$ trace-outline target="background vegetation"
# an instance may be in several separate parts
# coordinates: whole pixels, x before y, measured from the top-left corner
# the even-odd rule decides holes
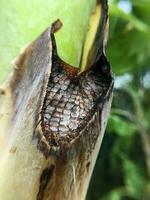
[[[115,77],[115,84],[114,99],[111,114],[106,132],[94,172],[87,197],[87,200],[150,200],[150,128],[149,124],[150,114],[150,32],[150,0],[109,0],[110,10],[109,8],[110,18],[110,34],[107,52],[107,55],[111,63]],[[35,12],[32,12],[30,24],[25,25],[29,19],[19,1],[15,0],[11,1],[8,7],[8,1],[0,0],[0,28],[1,32],[0,39],[0,83],[4,80],[10,70],[10,66],[9,62],[18,54],[19,50],[29,39],[33,39],[46,25],[48,22],[49,15],[45,15],[44,19],[40,17],[41,13],[39,13],[39,18],[36,17],[36,30],[33,26],[33,20],[35,20]],[[45,12],[46,7],[37,0],[37,9],[41,6],[41,12]],[[11,6],[16,3],[16,12]],[[41,20],[47,23],[41,24]],[[20,24],[21,20],[25,23]],[[17,26],[13,26],[14,22]]]

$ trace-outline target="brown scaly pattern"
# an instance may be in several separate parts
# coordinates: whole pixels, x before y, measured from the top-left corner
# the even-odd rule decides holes
[[[87,123],[91,120],[98,108],[101,109],[104,101],[107,97],[108,92],[112,85],[112,78],[110,70],[109,64],[103,54],[98,62],[88,71],[80,75],[70,73],[65,69],[64,64],[61,60],[53,61],[52,69],[42,110],[42,122],[41,122],[43,133],[47,141],[51,147],[60,147],[64,145],[68,144],[75,139],[79,135],[80,131],[85,128]]]

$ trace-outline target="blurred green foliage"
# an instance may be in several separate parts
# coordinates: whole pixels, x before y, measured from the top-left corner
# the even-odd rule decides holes
[[[93,175],[87,197],[87,200],[150,200],[150,128],[149,124],[150,114],[150,13],[150,0],[109,0],[110,30],[110,35],[108,44],[107,55],[112,66],[115,77],[115,82],[114,99],[110,118],[101,149]],[[3,80],[10,68],[8,64],[14,55],[18,54],[20,47],[24,45],[28,38],[33,39],[43,28],[46,24],[40,22],[43,21],[48,22],[49,15],[46,15],[46,19],[40,19],[40,13],[38,18],[33,11],[32,16],[33,18],[28,25],[28,30],[25,28],[26,24],[24,24],[24,34],[22,38],[18,27],[18,34],[15,33],[17,29],[10,23],[20,23],[15,18],[11,19],[12,12],[14,12],[11,5],[6,7],[6,1],[2,0],[0,2],[0,16],[5,15],[6,22],[2,20],[5,18],[0,18],[1,32],[2,33],[0,38],[1,50],[0,56],[5,55],[0,62],[0,81]],[[24,15],[24,8],[19,6],[18,11],[21,21],[27,22],[28,16]],[[32,29],[33,20],[35,20],[39,26],[37,29]],[[11,29],[11,36],[6,28],[4,31],[2,27],[8,27]],[[14,49],[12,38],[17,44]],[[23,28],[21,24],[16,26]],[[6,63],[6,67],[2,69],[2,68]],[[42,11],[44,12],[45,7]]]

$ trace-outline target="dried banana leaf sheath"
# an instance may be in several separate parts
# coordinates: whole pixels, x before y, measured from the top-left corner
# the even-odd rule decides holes
[[[52,48],[54,52],[54,57],[52,57],[52,67],[51,72],[46,90],[46,93],[43,100],[43,104],[39,116],[42,119],[38,119],[39,125],[38,123],[39,132],[37,129],[35,133],[39,139],[39,147],[46,153],[55,152],[59,153],[64,151],[68,148],[82,135],[84,135],[85,130],[87,131],[93,122],[96,124],[100,122],[95,121],[96,115],[101,115],[101,111],[105,102],[109,97],[112,90],[112,78],[109,64],[105,58],[104,54],[101,55],[99,60],[87,71],[79,75],[78,70],[72,69],[73,68],[62,61],[59,57],[58,57],[55,44]],[[93,142],[95,143],[99,134],[95,132],[93,126],[93,135],[91,132],[89,137],[93,138]]]
[[[54,32],[61,26],[59,20],[49,28],[36,40],[26,48],[15,62],[15,67],[14,71],[1,92],[0,99],[4,108],[1,111],[0,131],[1,135],[0,142],[0,199],[11,200],[9,199],[22,200],[84,200],[85,198],[90,179],[104,133],[111,105],[112,97],[113,80],[111,70],[108,62],[103,52],[99,52],[99,58],[96,54],[96,62],[85,71],[81,73],[60,59],[58,55],[54,36]]]

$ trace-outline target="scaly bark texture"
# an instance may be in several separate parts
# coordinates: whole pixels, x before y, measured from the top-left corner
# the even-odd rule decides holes
[[[104,133],[111,104],[112,96],[113,81],[109,64],[106,59],[102,49],[99,53],[99,59],[96,54],[96,63],[91,66],[87,71],[80,73],[64,62],[58,57],[54,35],[54,33],[61,26],[58,20],[49,28],[36,40],[26,48],[15,62],[15,69],[1,93],[0,99],[3,104],[3,108],[1,117],[0,162],[0,199],[11,200],[37,200],[84,200],[86,195],[90,179]],[[103,23],[106,25],[106,18]]]

